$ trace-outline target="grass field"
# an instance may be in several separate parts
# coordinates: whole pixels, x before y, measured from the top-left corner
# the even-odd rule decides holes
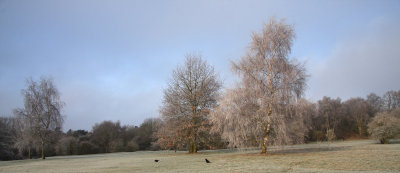
[[[382,145],[370,140],[358,140],[354,141],[335,142],[330,144],[326,143],[319,143],[269,148],[270,155],[261,155],[259,150],[250,149],[237,151],[237,150],[202,151],[197,154],[187,154],[186,152],[160,151],[145,151],[125,153],[97,154],[93,155],[49,157],[45,160],[35,159],[31,160],[5,161],[0,161],[0,172],[107,172],[348,172],[358,172],[362,171],[373,172],[400,172],[400,144],[394,144]],[[206,164],[205,158],[209,159],[212,163]],[[153,162],[156,159],[161,161],[157,163]]]

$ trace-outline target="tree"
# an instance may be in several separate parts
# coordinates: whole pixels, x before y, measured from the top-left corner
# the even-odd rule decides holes
[[[25,120],[23,125],[29,127],[31,132],[32,132],[32,136],[38,137],[41,145],[41,155],[42,159],[45,159],[45,146],[48,142],[49,138],[49,134],[53,131],[57,129],[61,129],[63,121],[63,117],[61,114],[61,110],[65,104],[60,99],[59,93],[57,89],[53,83],[53,79],[49,78],[41,77],[39,82],[35,81],[31,78],[27,80],[27,89],[21,91],[24,97],[24,108],[15,110],[14,113],[18,116]]]
[[[16,131],[16,135],[14,136],[15,146],[15,147],[19,149],[20,153],[23,153],[24,150],[27,151],[28,156],[28,160],[32,158],[32,149],[36,148],[38,141],[37,137],[33,131],[32,122],[26,117],[22,114],[23,115],[20,114],[18,115],[15,109],[15,114],[17,114],[16,118],[16,127],[17,125]]]
[[[57,150],[56,148],[57,155],[73,155],[78,154],[78,141],[75,137],[71,136],[64,136],[58,141]]]
[[[178,138],[185,139],[189,148],[189,153],[196,153],[198,149],[198,145],[202,142],[207,142],[207,137],[209,133],[210,125],[208,121],[209,112],[216,106],[217,102],[216,100],[221,87],[221,83],[214,71],[213,67],[209,65],[201,57],[201,55],[187,54],[184,66],[178,66],[176,70],[173,71],[173,76],[169,83],[168,87],[164,92],[163,102],[160,111],[163,118],[164,122],[169,123],[167,130],[163,128],[163,132],[172,132],[175,134],[168,133],[164,135],[169,136],[161,139],[162,140],[167,139],[181,142],[181,140],[174,140]],[[169,142],[161,142],[165,144]]]
[[[120,137],[122,129],[119,121],[114,123],[115,122],[107,121],[103,121],[103,122],[99,124],[95,124],[95,126],[93,126],[93,134],[91,138],[92,141],[99,146],[101,152],[105,152],[106,153],[114,151],[118,145],[122,145],[122,142]]]
[[[355,120],[357,127],[359,135],[361,136],[365,135],[367,131],[365,128],[367,125],[369,121],[371,116],[369,110],[371,109],[369,104],[368,103],[368,102],[361,98],[351,98],[344,103],[345,107],[347,107],[348,112],[351,117]]]
[[[13,117],[0,117],[0,160],[9,160],[16,159],[18,158],[17,154],[17,150],[13,147],[15,147],[15,142],[14,138],[17,132],[18,128],[16,123],[16,119]]]
[[[338,134],[339,126],[342,120],[342,114],[343,116],[342,109],[342,105],[341,100],[340,98],[334,99],[332,99],[329,97],[324,96],[323,99],[318,101],[318,114],[322,119],[323,117],[322,129],[326,135],[329,131],[329,133],[334,133],[336,137],[338,137],[343,136]]]
[[[383,107],[383,102],[382,98],[374,93],[370,93],[367,97],[366,102],[367,100],[367,102],[370,106],[370,112],[373,116],[374,115],[379,112],[382,111]]]
[[[384,109],[385,111],[390,112],[395,109],[400,107],[400,90],[396,92],[396,91],[391,90],[391,91],[386,92],[383,97]]]
[[[290,60],[288,58],[295,35],[294,30],[292,25],[286,24],[284,20],[278,21],[272,18],[264,27],[260,33],[254,32],[252,36],[252,41],[249,49],[246,55],[242,57],[238,63],[233,63],[233,69],[238,73],[242,80],[238,88],[228,92],[225,96],[225,104],[221,104],[217,109],[214,120],[219,119],[217,116],[235,118],[241,117],[237,125],[244,122],[252,126],[244,127],[245,129],[254,128],[246,131],[250,132],[254,132],[248,140],[261,143],[262,153],[267,153],[267,147],[270,137],[274,137],[274,143],[281,139],[281,142],[288,138],[288,129],[286,124],[292,115],[294,106],[293,106],[302,95],[306,86],[305,84],[307,75],[303,64],[299,63],[294,59]],[[233,127],[227,127],[220,124],[225,121],[216,121],[214,122],[227,130],[238,130]],[[234,106],[230,106],[229,100],[236,102],[240,109]],[[228,111],[229,108],[236,109],[240,112]],[[235,133],[234,136],[240,136],[242,133]]]
[[[304,99],[300,99],[296,105],[296,109],[297,113],[296,114],[300,116],[303,121],[304,122],[298,122],[300,127],[303,126],[302,128],[294,128],[293,131],[299,133],[303,132],[305,135],[302,137],[304,138],[302,142],[307,142],[313,140],[317,139],[316,138],[315,134],[313,133],[317,125],[315,121],[313,120],[317,117],[317,113],[316,104],[309,101],[303,98]]]
[[[155,142],[156,137],[155,134],[161,122],[160,123],[161,120],[157,118],[148,118],[144,120],[144,122],[139,126],[137,137],[135,137],[135,141],[136,141],[138,145],[140,150],[149,150],[153,142]]]
[[[399,127],[400,121],[400,109],[397,109],[389,113],[388,112],[384,112],[378,113],[378,115],[374,117],[372,121],[368,124],[368,130],[372,137],[378,140],[382,144],[386,144],[390,141],[388,140],[398,137],[400,137],[400,125]]]

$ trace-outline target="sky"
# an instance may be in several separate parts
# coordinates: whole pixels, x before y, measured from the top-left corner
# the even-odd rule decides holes
[[[325,96],[344,100],[354,97],[364,97],[372,92],[382,96],[387,90],[400,90],[400,1],[382,0],[306,0],[302,1],[236,0],[142,0],[125,1],[121,0],[106,1],[98,0],[49,0],[45,1],[13,0],[0,0],[0,116],[12,116],[12,109],[23,107],[22,89],[26,88],[26,79],[30,77],[37,80],[42,76],[52,77],[65,105],[63,112],[65,119],[63,130],[74,129],[91,130],[94,124],[107,120],[115,121],[120,120],[122,125],[140,125],[145,118],[160,117],[158,110],[162,103],[163,92],[175,68],[184,63],[186,53],[200,53],[209,64],[213,65],[220,78],[224,83],[224,88],[231,88],[238,79],[231,70],[231,61],[237,61],[245,54],[251,39],[252,32],[258,32],[270,18],[285,19],[287,23],[294,25],[296,36],[290,57],[306,63],[309,76],[304,97],[314,102]]]

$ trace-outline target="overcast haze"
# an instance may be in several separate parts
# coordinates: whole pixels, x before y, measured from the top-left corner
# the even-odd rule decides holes
[[[0,0],[0,116],[11,116],[14,108],[23,107],[22,89],[26,88],[25,79],[31,76],[37,80],[41,76],[52,76],[61,94],[61,98],[66,104],[63,113],[66,117],[63,131],[70,129],[83,129],[90,130],[94,124],[106,120],[120,120],[122,124],[139,125],[146,118],[159,116],[158,111],[162,98],[162,91],[176,66],[183,63],[185,54],[194,52],[201,53],[208,63],[214,66],[216,71],[224,81],[224,88],[230,87],[235,79],[230,69],[230,61],[236,61],[245,53],[252,32],[261,30],[263,24],[271,17],[286,18],[288,23],[294,24],[297,37],[294,43],[291,56],[307,62],[307,69],[310,76],[305,97],[315,102],[324,96],[339,97],[345,100],[352,97],[364,97],[372,91],[380,95],[387,91],[400,89],[400,1],[355,1],[239,1],[235,0],[207,1],[81,1],[36,1]]]

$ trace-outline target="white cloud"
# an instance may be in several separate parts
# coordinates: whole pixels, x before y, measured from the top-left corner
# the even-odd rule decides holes
[[[350,32],[348,37],[344,40],[340,41],[327,58],[320,62],[315,62],[311,65],[310,72],[312,76],[309,82],[310,89],[308,94],[313,100],[317,100],[324,96],[339,97],[343,99],[347,99],[353,97],[364,97],[372,91],[380,95],[389,90],[396,90],[400,89],[400,82],[399,78],[400,74],[400,22],[397,18],[383,17],[377,18],[370,22],[367,28]]]

